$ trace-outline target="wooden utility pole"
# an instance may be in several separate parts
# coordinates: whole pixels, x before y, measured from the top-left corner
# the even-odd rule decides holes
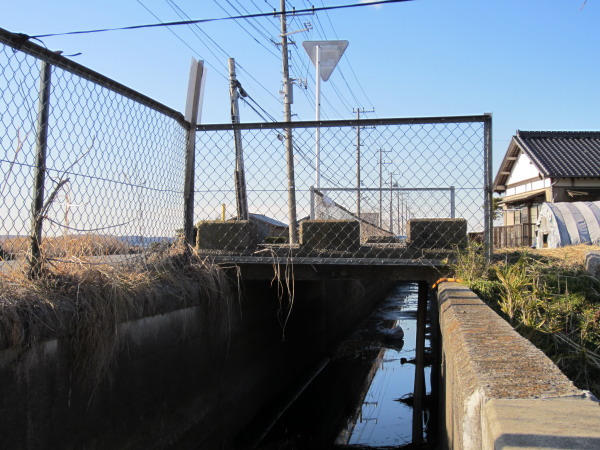
[[[289,236],[290,244],[295,244],[298,242],[297,231],[295,183],[293,145],[292,131],[291,127],[287,127],[285,130],[288,188],[288,206]],[[292,85],[289,76],[288,51],[287,31],[286,16],[286,9],[285,0],[280,0],[281,18],[281,36],[282,60],[284,115],[284,122],[291,122]]]
[[[234,129],[234,138],[236,157],[235,180],[237,211],[237,220],[248,220],[249,216],[247,200],[244,165],[241,132],[239,129]],[[240,94],[239,89],[240,85],[236,78],[235,63],[234,58],[229,58],[228,61],[230,84],[231,114],[231,119],[233,124],[240,123],[238,99]]]

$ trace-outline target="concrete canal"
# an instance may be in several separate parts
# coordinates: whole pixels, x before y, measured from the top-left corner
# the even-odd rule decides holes
[[[415,363],[417,328],[418,284],[400,284],[395,287],[371,315],[363,321],[354,332],[337,347],[328,363],[298,396],[292,392],[287,396],[292,402],[286,405],[285,401],[273,404],[271,409],[258,416],[253,425],[240,435],[238,443],[241,447],[270,448],[390,448],[412,447],[415,442],[426,445],[436,440],[431,433],[437,411],[432,409],[431,394],[430,342],[429,325],[426,336],[426,367],[422,368],[425,382],[422,391],[427,394],[420,399],[421,411],[414,410],[415,375],[418,370]]]

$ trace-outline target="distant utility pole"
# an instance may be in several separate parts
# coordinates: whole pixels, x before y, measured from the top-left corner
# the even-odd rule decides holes
[[[384,150],[380,148],[379,151],[379,227],[382,228],[383,226],[383,169],[383,153],[388,153],[392,150]]]
[[[361,216],[361,158],[361,150],[360,125],[357,125],[357,132],[356,155],[357,164],[356,173],[357,197],[357,216],[360,220]],[[370,111],[365,111],[364,108],[357,108],[355,111],[353,108],[353,113],[355,112],[357,115],[357,121],[359,121],[361,113],[367,113],[374,112],[374,109]]]
[[[234,138],[236,158],[235,177],[236,198],[237,208],[237,220],[248,220],[249,216],[247,200],[245,177],[242,145],[241,132],[239,129],[234,129]],[[233,124],[240,123],[238,99],[240,94],[246,95],[240,85],[236,78],[235,63],[234,58],[229,58],[228,61],[230,84],[231,112],[231,119]]]
[[[294,244],[298,243],[297,230],[295,184],[294,163],[293,146],[292,131],[291,127],[286,127],[285,132],[287,166],[288,190],[288,206],[289,232],[290,244]],[[284,115],[284,122],[291,122],[292,84],[289,76],[288,53],[288,48],[285,0],[280,0],[281,18],[281,37],[282,59],[283,89]]]

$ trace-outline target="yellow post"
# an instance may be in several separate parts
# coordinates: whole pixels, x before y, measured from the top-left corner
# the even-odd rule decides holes
[[[224,222],[226,219],[226,205],[224,204],[222,204],[222,221]]]

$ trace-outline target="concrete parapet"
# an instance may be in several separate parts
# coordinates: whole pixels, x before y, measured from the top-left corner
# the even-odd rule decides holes
[[[425,219],[410,219],[407,223],[407,234],[409,247],[414,248],[451,248],[454,246],[464,247],[468,244],[467,233],[467,220],[460,218],[456,219],[448,218],[427,218]]]
[[[305,220],[300,223],[300,242],[301,246],[312,249],[347,250],[357,250],[360,246],[360,222],[349,220]]]
[[[259,239],[256,222],[248,221],[202,221],[197,223],[197,235],[196,244],[199,249],[230,250],[228,251],[241,250],[256,247]]]
[[[442,283],[439,287],[438,295],[442,348],[442,390],[445,402],[445,428],[448,447],[460,449],[529,448],[600,448],[600,430],[597,426],[600,421],[600,407],[597,401],[573,385],[547,356],[515,331],[508,323],[489,308],[467,287],[454,283]]]

